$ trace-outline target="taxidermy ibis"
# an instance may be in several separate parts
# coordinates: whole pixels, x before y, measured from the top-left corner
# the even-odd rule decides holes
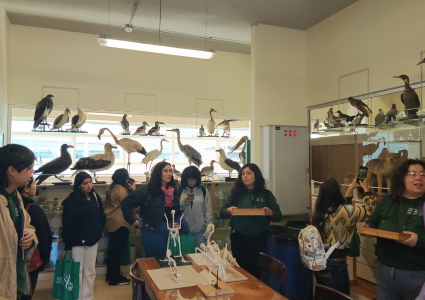
[[[318,130],[319,126],[319,120],[318,118],[314,124],[314,130]]]
[[[114,164],[115,160],[115,156],[112,149],[117,149],[117,147],[113,146],[109,143],[104,144],[104,154],[99,154],[93,155],[89,157],[84,157],[79,159],[71,170],[75,170],[72,176],[73,176],[82,171],[87,170],[92,173],[93,173],[96,178],[96,172],[110,169]]]
[[[377,144],[370,144],[362,146],[363,156],[368,156],[369,158],[370,159],[373,154],[378,150],[380,142],[383,140],[384,144],[385,147],[386,143],[386,142],[384,137],[381,137],[381,138]]]
[[[145,148],[137,141],[127,138],[118,139],[108,128],[101,128],[98,135],[99,141],[105,130],[109,131],[109,132],[112,136],[116,144],[120,146],[124,150],[128,153],[128,160],[127,167],[129,171],[131,162],[130,161],[130,157],[131,153],[136,152],[142,154],[146,156],[147,153]]]
[[[396,119],[397,113],[398,115],[398,110],[396,108],[396,104],[392,104],[392,106],[390,110],[386,113],[386,123],[390,122],[391,121],[395,121]]]
[[[224,119],[223,121],[218,124],[217,123],[217,127],[219,126],[223,126],[223,135],[221,136],[224,136],[226,132],[230,133],[230,122],[241,121],[237,119],[230,119],[228,120]]]
[[[215,160],[211,160],[210,165],[211,166],[207,166],[201,169],[201,177],[204,177],[213,176],[214,169],[214,165],[213,164],[217,162]]]
[[[417,65],[424,64],[425,64],[425,57],[422,61],[417,64]]]
[[[244,166],[246,163],[246,151],[245,153],[246,146],[246,142],[248,139],[248,137],[247,136],[243,136],[238,142],[228,153],[229,154],[233,153],[235,150],[239,148],[242,144],[244,145],[240,153],[239,154],[240,161]]]
[[[173,177],[181,178],[181,172],[176,169],[174,164],[172,165],[173,173]]]
[[[156,159],[162,154],[163,148],[163,142],[169,142],[169,141],[165,139],[161,139],[160,144],[160,150],[155,149],[151,151],[148,152],[144,158],[143,157],[142,163],[146,165],[146,173],[147,171],[147,165],[148,165],[150,161],[152,167],[152,162]]]
[[[339,110],[336,112],[339,114],[339,118],[337,119],[345,119],[346,122],[352,122],[354,120],[355,116],[350,116],[346,114],[344,114]]]
[[[156,121],[155,124],[155,126],[150,128],[147,134],[148,135],[152,135],[158,132],[159,134],[160,128],[160,124],[166,125],[166,124],[162,122]]]
[[[121,125],[123,129],[123,133],[125,134],[129,134],[130,132],[129,127],[130,125],[128,119],[127,121],[127,116],[129,115],[125,114],[124,114],[121,121]]]
[[[144,121],[142,126],[138,127],[133,135],[136,135],[145,134],[146,132],[147,127],[145,126],[151,126],[147,124],[148,123]]]
[[[401,102],[404,103],[406,116],[409,118],[416,117],[417,115],[418,108],[420,107],[420,103],[419,98],[416,92],[410,86],[409,81],[409,77],[406,75],[402,75],[398,76],[394,76],[394,78],[399,78],[403,80],[405,84],[405,88],[402,94],[401,95]]]
[[[54,122],[53,127],[50,131],[55,130],[53,129],[57,129],[60,131],[64,131],[60,129],[64,126],[62,125],[64,125],[69,122],[69,116],[70,112],[69,108],[66,108],[63,114],[60,115],[56,118]]]
[[[62,181],[57,175],[67,170],[72,164],[72,160],[71,156],[67,150],[69,148],[73,148],[73,145],[62,144],[60,150],[60,156],[56,158],[37,169],[34,173],[41,173],[35,180],[35,185],[39,185],[51,176],[55,176],[58,179]]]
[[[177,128],[173,129],[167,131],[175,132],[177,134],[177,138],[178,146],[181,152],[187,157],[190,166],[193,163],[199,167],[203,162],[202,160],[202,156],[198,151],[188,144],[184,145],[181,143],[180,134],[180,130]]]
[[[210,119],[207,124],[207,130],[210,136],[215,134],[216,125],[215,121],[212,116],[212,112],[218,112],[212,108],[211,107],[209,114],[210,112]]]
[[[205,132],[205,130],[202,124],[201,127],[199,130],[199,136],[204,136]]]
[[[369,117],[369,114],[372,114],[372,112],[370,108],[364,103],[360,100],[354,99],[353,97],[349,97],[348,100],[351,105],[359,110],[363,115],[364,116]]]
[[[47,118],[53,109],[53,102],[52,98],[54,97],[53,95],[49,94],[37,103],[34,116],[34,120],[33,129],[35,129],[40,125],[48,125],[47,122]],[[42,121],[44,121],[44,124],[42,124]]]
[[[375,116],[375,126],[378,126],[384,123],[386,119],[386,117],[382,109],[379,109],[379,113]]]
[[[239,171],[241,167],[240,166],[238,162],[232,160],[227,158],[223,149],[220,149],[215,151],[220,153],[219,162],[219,164],[221,167],[229,172],[229,177],[231,177],[231,172],[234,170]]]
[[[78,107],[77,108],[77,114],[72,118],[71,127],[71,131],[79,131],[81,127],[85,124],[86,120],[86,116],[82,110]]]

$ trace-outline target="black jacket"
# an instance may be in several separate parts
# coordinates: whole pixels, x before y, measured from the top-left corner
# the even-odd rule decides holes
[[[93,195],[90,201],[72,191],[69,196],[62,202],[63,210],[62,220],[63,226],[62,236],[65,246],[65,250],[72,250],[72,247],[77,246],[94,246],[100,239],[104,230],[106,217],[105,216],[102,201],[99,195],[96,192],[97,199]]]
[[[147,185],[132,192],[123,200],[121,205],[124,217],[127,222],[132,225],[136,221],[133,215],[133,209],[139,206],[140,208],[140,215],[144,227],[150,228],[157,231],[163,221],[165,221],[164,213],[166,213],[168,220],[172,221],[171,211],[175,209],[175,215],[181,215],[179,200],[177,197],[177,189],[175,189],[174,194],[173,207],[165,207],[165,194],[161,191],[156,194],[150,193]]]
[[[39,248],[40,256],[43,262],[43,266],[38,269],[36,269],[41,271],[50,260],[50,256],[52,247],[52,235],[50,226],[46,217],[43,210],[30,198],[22,196],[23,203],[25,208],[26,209],[29,204],[31,204],[28,210],[31,220],[30,224],[35,227],[36,231],[36,235],[39,243],[37,247]]]

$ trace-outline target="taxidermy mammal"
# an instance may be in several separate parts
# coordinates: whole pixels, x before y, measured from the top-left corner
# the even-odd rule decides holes
[[[373,174],[377,176],[378,188],[378,194],[380,195],[382,194],[381,190],[384,178],[387,184],[387,188],[391,188],[391,178],[395,169],[397,166],[400,155],[399,153],[387,153],[385,161],[377,159],[373,159],[369,161],[366,165],[368,169],[367,179],[371,183],[371,178]]]

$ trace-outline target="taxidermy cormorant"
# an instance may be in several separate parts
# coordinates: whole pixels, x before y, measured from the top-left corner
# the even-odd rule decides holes
[[[425,64],[425,57],[422,61],[417,64],[417,65],[424,64]]]
[[[40,185],[44,181],[51,176],[55,176],[58,179],[62,181],[62,179],[58,178],[57,175],[65,171],[70,167],[72,163],[72,159],[67,149],[73,147],[72,145],[62,144],[60,152],[61,152],[60,156],[56,158],[37,169],[34,173],[42,173],[35,180],[35,185]]]
[[[70,112],[69,108],[66,108],[63,114],[59,115],[55,120],[52,128],[51,131],[55,129],[57,129],[60,131],[64,131],[60,129],[64,126],[62,125],[64,125],[69,122],[69,116]]]
[[[394,78],[398,78],[402,79],[405,83],[405,88],[402,94],[401,95],[401,102],[404,103],[406,116],[409,118],[416,117],[417,115],[418,108],[420,107],[420,103],[419,98],[416,92],[410,86],[409,82],[409,78],[408,76],[403,74],[403,75],[398,76],[394,76]]]
[[[144,121],[142,126],[138,127],[133,135],[145,134],[146,132],[146,128],[147,130],[146,126],[151,126],[147,124],[148,123]]]
[[[346,114],[343,114],[339,109],[337,112],[339,115],[339,119],[345,119],[347,123],[348,122],[352,122],[354,120],[355,116],[350,116]]]
[[[349,97],[348,99],[350,104],[354,107],[358,109],[362,114],[364,118],[364,116],[369,117],[369,114],[372,114],[372,112],[370,108],[364,103],[360,100],[354,99],[353,97]]]
[[[385,122],[386,118],[386,117],[382,109],[379,109],[379,113],[375,116],[375,126],[378,126]]]
[[[398,113],[398,110],[396,108],[396,104],[392,104],[392,106],[390,110],[386,113],[386,123],[387,123],[393,120],[396,120],[396,117]]]
[[[98,154],[88,157],[84,157],[79,159],[71,170],[75,170],[72,176],[82,171],[87,170],[91,172],[96,176],[96,172],[110,169],[114,164],[115,160],[115,156],[112,149],[117,149],[117,147],[113,146],[109,142],[104,145],[104,154]]]
[[[86,120],[86,116],[81,109],[77,107],[77,114],[72,118],[71,129],[72,127],[71,131],[79,131],[80,129],[84,124]]]
[[[34,116],[34,120],[33,129],[36,129],[42,122],[44,120],[46,124],[48,115],[50,114],[53,108],[53,101],[52,99],[54,96],[50,94],[37,103]]]
[[[148,135],[153,135],[153,134],[158,132],[160,131],[160,127],[159,124],[161,124],[166,125],[166,124],[162,122],[156,121],[155,124],[155,126],[150,128],[147,134]]]
[[[131,132],[129,131],[129,127],[130,125],[128,119],[127,121],[127,116],[129,115],[125,114],[124,114],[122,118],[121,125],[123,129],[123,133],[127,133]]]

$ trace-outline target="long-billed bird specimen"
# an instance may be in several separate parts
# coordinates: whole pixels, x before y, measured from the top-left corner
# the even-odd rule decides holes
[[[82,171],[87,170],[92,173],[93,173],[96,178],[96,172],[110,169],[114,164],[115,160],[115,156],[112,149],[117,149],[117,147],[113,146],[109,143],[104,144],[104,154],[99,154],[93,155],[89,157],[84,157],[79,159],[71,170],[75,170],[72,176],[73,176]]]
[[[55,176],[58,179],[62,181],[57,175],[67,170],[72,164],[72,160],[71,156],[67,150],[69,148],[73,148],[73,145],[62,144],[60,150],[60,156],[56,158],[37,169],[34,173],[41,173],[35,180],[35,185],[39,185],[51,176]]]
[[[59,115],[55,120],[52,128],[51,131],[55,129],[56,129],[59,131],[64,131],[60,129],[65,125],[65,124],[69,122],[69,116],[70,112],[69,108],[66,108],[63,114]]]
[[[405,108],[405,112],[407,117],[410,118],[416,117],[420,104],[419,98],[416,92],[410,86],[409,82],[409,78],[408,76],[403,74],[403,75],[398,76],[394,76],[394,78],[399,78],[403,80],[405,84],[405,88],[402,94],[401,95],[401,102],[404,104]]]
[[[180,130],[177,128],[173,129],[167,131],[175,132],[177,134],[177,138],[178,146],[181,152],[187,157],[189,165],[193,163],[199,167],[203,162],[202,159],[202,155],[198,151],[188,144],[184,145],[181,143],[180,134]]]
[[[348,99],[350,104],[354,107],[358,109],[365,117],[369,117],[369,114],[372,114],[372,112],[370,108],[364,103],[360,100],[354,99],[353,97],[349,97]]]
[[[219,160],[219,164],[221,167],[229,172],[229,177],[231,177],[231,172],[234,170],[239,171],[241,167],[240,166],[238,162],[232,160],[227,158],[223,149],[220,149],[215,151],[218,152],[219,152],[220,155]]]
[[[386,143],[386,142],[384,137],[382,137],[377,144],[370,144],[362,146],[363,156],[368,156],[369,158],[378,150],[380,142],[383,140],[384,144],[385,147]]]
[[[148,135],[153,135],[160,132],[160,127],[159,125],[161,124],[166,125],[166,124],[162,122],[156,121],[155,124],[155,126],[150,128],[147,134]]]
[[[246,146],[246,142],[248,139],[248,137],[247,136],[243,136],[238,142],[228,153],[229,154],[233,153],[235,150],[239,148],[242,144],[244,145],[239,155],[240,162],[244,165],[246,164],[246,151],[245,153]]]
[[[417,65],[424,64],[425,64],[425,57],[422,61],[417,64]]]
[[[169,141],[165,139],[161,139],[160,144],[160,150],[155,149],[148,152],[144,158],[142,159],[142,163],[146,165],[146,173],[147,171],[147,166],[149,163],[150,162],[152,167],[152,162],[156,159],[162,154],[163,148],[163,142],[169,142]]]
[[[47,118],[53,109],[53,101],[52,99],[54,96],[50,94],[44,98],[37,103],[34,116],[34,122],[33,127],[34,131],[39,125],[49,125],[47,122]]]

